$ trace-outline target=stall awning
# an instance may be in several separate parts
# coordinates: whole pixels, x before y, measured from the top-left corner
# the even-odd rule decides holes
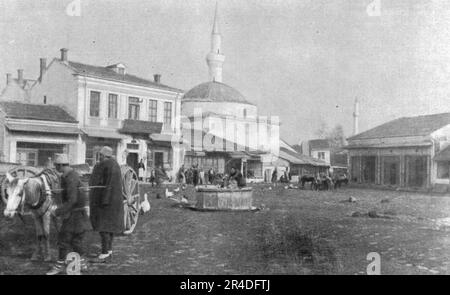
[[[206,153],[202,151],[186,151],[185,154],[187,156],[197,156],[202,157],[206,156]]]
[[[128,137],[124,135],[113,129],[105,129],[87,128],[83,128],[83,131],[90,137],[107,138],[120,140],[126,138]]]
[[[138,120],[133,120],[127,119],[123,121],[123,125],[119,132],[129,134],[153,134],[157,133],[157,134],[161,133],[163,123],[159,122],[153,122]]]
[[[228,154],[231,158],[236,159],[257,160],[260,160],[260,154],[256,154],[251,152],[243,151],[235,151],[233,152],[229,152]]]
[[[447,147],[438,153],[434,158],[435,161],[450,161],[450,146],[448,147]]]
[[[348,145],[343,147],[343,149],[357,149],[378,148],[393,148],[414,147],[427,147],[432,145],[432,142],[426,141],[422,142],[413,142],[393,143],[389,143],[369,144],[354,144]]]
[[[173,134],[150,134],[149,139],[149,143],[152,145],[166,147],[172,147],[172,141],[174,141],[174,143],[182,143],[182,139],[180,136]]]
[[[294,165],[307,165],[321,167],[330,167],[330,165],[323,161],[318,159],[313,158],[309,156],[304,155],[294,152],[288,150],[288,149],[281,147],[279,153],[279,157],[284,159]]]
[[[28,132],[51,133],[58,134],[73,135],[77,135],[81,133],[81,130],[76,126],[66,126],[50,125],[32,124],[26,123],[28,124],[16,123],[9,122],[4,125],[11,131]]]

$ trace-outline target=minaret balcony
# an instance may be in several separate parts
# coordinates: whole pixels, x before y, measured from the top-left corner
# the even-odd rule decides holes
[[[211,61],[218,62],[222,62],[222,64],[225,60],[225,55],[219,54],[212,52],[208,54],[206,58],[208,62]]]

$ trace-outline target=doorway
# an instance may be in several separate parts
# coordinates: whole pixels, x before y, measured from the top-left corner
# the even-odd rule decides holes
[[[138,154],[136,153],[128,153],[126,161],[128,166],[130,166],[137,174],[138,172]]]
[[[162,152],[155,152],[154,155],[154,164],[155,168],[165,168],[163,167],[164,161],[164,153]]]

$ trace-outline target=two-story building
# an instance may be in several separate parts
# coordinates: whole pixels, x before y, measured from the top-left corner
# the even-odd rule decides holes
[[[41,59],[40,77],[32,88],[30,101],[34,104],[51,105],[59,106],[72,116],[76,120],[81,131],[77,144],[68,150],[72,162],[76,164],[88,163],[92,167],[99,159],[98,152],[102,146],[107,145],[111,147],[119,164],[127,164],[136,168],[139,161],[143,160],[147,167],[163,167],[169,174],[177,171],[180,164],[180,152],[172,150],[171,139],[179,136],[179,123],[177,119],[181,111],[180,97],[182,96],[182,90],[167,86],[160,82],[160,75],[154,75],[153,81],[127,73],[127,67],[122,63],[106,66],[96,66],[68,60],[68,49],[61,49],[61,57],[53,59],[47,67],[45,59]]]

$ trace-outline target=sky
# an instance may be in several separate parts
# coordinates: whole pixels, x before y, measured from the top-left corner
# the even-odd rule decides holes
[[[279,116],[281,123],[280,136],[291,144],[314,138],[316,131],[323,123],[331,127],[341,123],[346,136],[352,136],[353,106],[356,96],[360,102],[359,132],[363,131],[398,117],[450,112],[450,1],[414,0],[219,0],[219,17],[222,36],[222,51],[226,58],[223,70],[223,82],[237,89],[251,102],[257,105],[260,115]],[[75,0],[0,0],[0,88],[4,87],[8,71],[16,77],[18,68],[24,69],[24,78],[35,79],[39,76],[39,58],[46,57],[48,61],[60,55],[59,48],[69,48],[69,60],[98,65],[108,65],[123,61],[127,66],[130,73],[152,80],[155,73],[162,74],[161,83],[186,90],[208,80],[208,70],[205,59],[210,47],[210,39],[216,0],[80,0],[80,16],[70,16],[65,9]],[[367,10],[368,4],[380,10]]]

